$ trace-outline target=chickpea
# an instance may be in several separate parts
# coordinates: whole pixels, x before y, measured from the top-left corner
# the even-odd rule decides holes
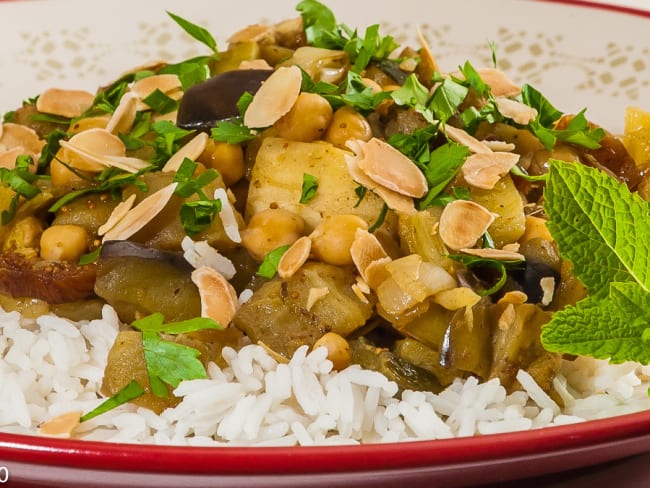
[[[372,130],[369,123],[364,116],[359,113],[352,108],[347,106],[343,106],[336,111],[333,115],[332,121],[324,137],[325,140],[340,148],[345,149],[345,143],[351,139],[360,139],[368,142],[372,137]]]
[[[331,106],[327,100],[319,95],[311,93],[303,92],[299,96],[290,111],[277,121],[272,128],[271,134],[295,141],[308,142],[321,139],[330,124],[333,115]]]
[[[327,357],[333,364],[333,368],[336,370],[341,370],[349,366],[351,359],[351,355],[349,343],[345,338],[338,334],[333,332],[328,332],[316,341],[313,346],[314,350],[320,347],[326,347],[328,351]]]
[[[57,154],[55,158],[53,158],[49,166],[50,170],[51,181],[53,186],[71,186],[75,184],[81,183],[85,180],[79,175],[72,171],[62,163],[60,161],[62,158],[62,149]]]
[[[244,176],[245,172],[244,152],[241,145],[214,141],[213,139],[209,139],[205,149],[198,159],[198,162],[202,163],[208,168],[216,169],[222,176],[224,183],[228,186],[234,185]]]
[[[367,229],[368,225],[363,219],[355,215],[347,214],[328,216],[319,223],[310,236],[312,243],[311,251],[315,258],[320,260],[325,263],[342,266],[352,264],[352,259],[350,254],[350,250],[357,228]]]
[[[42,232],[40,241],[41,257],[46,260],[57,261],[77,261],[79,257],[88,251],[88,246],[90,238],[87,231],[81,226],[70,224],[62,224],[60,225],[53,225]]]
[[[305,224],[304,220],[298,215],[288,210],[279,208],[275,208],[262,211],[254,215],[250,220],[246,229],[241,232],[242,242],[243,245],[254,259],[261,261],[266,254],[281,246],[293,244],[299,238],[303,235]]]

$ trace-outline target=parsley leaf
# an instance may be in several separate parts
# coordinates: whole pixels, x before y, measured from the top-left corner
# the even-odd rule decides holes
[[[285,245],[277,248],[270,252],[264,257],[262,262],[259,267],[257,273],[260,276],[270,279],[274,277],[277,271],[278,264],[281,258],[288,249],[289,249],[290,245]]]
[[[211,129],[211,136],[215,141],[222,142],[226,142],[232,144],[240,144],[251,140],[256,137],[256,133],[244,125],[242,117],[236,117],[231,119],[217,122],[216,126]]]
[[[403,85],[398,89],[391,92],[391,97],[396,104],[402,106],[406,106],[412,108],[417,112],[423,115],[426,120],[430,123],[434,123],[435,118],[430,108],[428,107],[429,93],[428,88],[420,82],[415,74],[411,74],[406,79]]]
[[[450,254],[448,257],[464,264],[469,270],[480,268],[492,268],[498,272],[498,278],[491,285],[488,289],[475,291],[481,296],[489,296],[499,291],[507,283],[507,272],[508,268],[518,267],[522,265],[522,260],[514,260],[504,261],[463,254]]]
[[[547,350],[575,354],[582,354],[604,359],[609,357],[613,362],[632,361],[650,362],[650,346],[647,342],[650,304],[650,228],[647,224],[650,217],[650,204],[611,177],[597,169],[578,164],[551,160],[548,181],[544,194],[544,207],[550,219],[547,225],[558,245],[561,255],[572,262],[574,275],[584,284],[590,294],[587,298],[554,314],[551,320],[542,330],[542,343]]]
[[[303,204],[308,203],[315,196],[319,186],[318,179],[314,176],[305,172],[303,175],[303,180],[301,192],[301,196],[299,202]]]
[[[142,386],[135,380],[133,380],[123,388],[89,412],[81,416],[80,423],[96,417],[130,401],[146,393]]]
[[[427,181],[429,189],[426,195],[419,203],[419,208],[422,209],[432,205],[432,203],[455,177],[470,153],[469,149],[465,146],[455,143],[450,142],[435,149],[430,156],[430,162],[424,167],[424,174]]]
[[[176,334],[185,333],[208,329],[214,329],[221,330],[222,328],[217,322],[210,318],[198,317],[182,321],[165,323],[163,314],[159,312],[154,313],[135,321],[130,325],[143,332],[157,332],[169,334]]]
[[[167,13],[182,29],[192,37],[205,45],[213,52],[216,59],[219,57],[219,53],[216,41],[209,31],[204,28],[185,19],[168,11]]]
[[[435,90],[428,105],[440,121],[444,123],[455,114],[461,104],[464,100],[468,93],[468,88],[461,84],[446,77],[438,86]]]
[[[142,101],[157,112],[161,114],[166,114],[172,112],[178,108],[178,102],[174,99],[170,97],[163,92],[157,88]]]

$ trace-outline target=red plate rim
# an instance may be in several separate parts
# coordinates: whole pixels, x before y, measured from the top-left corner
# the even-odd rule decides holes
[[[126,471],[142,471],[145,466],[147,472],[211,474],[269,474],[286,472],[289,466],[292,473],[355,471],[458,464],[527,455],[549,453],[562,449],[575,449],[650,434],[650,410],[579,423],[510,433],[449,439],[349,446],[271,447],[194,447],[112,443],[92,441],[57,439],[42,437],[0,433],[0,459],[6,462],[12,461],[46,465],[81,467],[85,469],[118,469]]]
[[[441,466],[547,453],[568,449],[576,449],[650,434],[650,410],[573,424],[509,433],[449,439],[351,446],[257,447],[196,447],[117,443],[49,438],[0,432],[0,459],[4,462],[19,462],[31,464],[126,471],[187,474],[282,474],[290,469],[292,473],[360,471],[366,470],[410,468],[422,466]],[[599,9],[650,18],[650,10],[579,0],[534,0],[540,2]],[[8,3],[13,0],[0,0],[0,3]]]

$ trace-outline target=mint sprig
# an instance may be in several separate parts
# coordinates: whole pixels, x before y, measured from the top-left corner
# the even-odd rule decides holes
[[[548,351],[585,355],[614,362],[635,361],[650,363],[650,214],[650,204],[602,171],[579,164],[551,161],[548,181],[544,196],[546,211],[550,219],[548,227],[558,245],[562,257],[572,262],[574,275],[585,285],[589,294],[587,298],[554,314],[551,320],[542,330],[541,342]]]

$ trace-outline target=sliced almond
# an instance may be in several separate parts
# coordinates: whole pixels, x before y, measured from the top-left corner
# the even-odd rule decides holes
[[[291,361],[290,360],[284,356],[270,348],[268,345],[261,341],[258,341],[257,344],[263,348],[278,364],[287,364]]]
[[[306,262],[309,257],[311,250],[311,238],[304,236],[296,240],[282,256],[278,263],[277,271],[279,276],[284,279],[289,278],[294,275],[297,270]]]
[[[369,287],[373,290],[377,290],[381,283],[390,277],[390,274],[386,266],[393,260],[387,256],[387,257],[375,260],[368,264],[365,270],[366,280]]]
[[[272,70],[273,68],[266,60],[262,59],[255,59],[253,60],[244,60],[239,64],[238,69],[241,70]]]
[[[438,64],[435,59],[428,43],[420,29],[418,28],[416,32],[420,47],[420,66],[423,71],[422,76],[429,80],[433,74],[440,71]]]
[[[502,152],[511,152],[516,149],[516,145],[508,142],[496,140],[483,140],[480,142],[493,151]]]
[[[222,188],[217,188],[214,193],[214,199],[221,201],[221,210],[219,214],[225,233],[232,242],[241,243],[242,239],[239,231],[239,227],[233,206],[227,192]]]
[[[122,97],[117,107],[105,127],[108,132],[115,134],[124,133],[128,133],[131,129],[135,120],[137,113],[138,98],[136,94],[132,92],[127,92]]]
[[[182,85],[178,76],[174,74],[164,74],[160,75],[154,75],[143,78],[133,83],[131,89],[141,100],[146,98],[154,92],[154,91],[159,90],[165,94],[169,94],[182,87]]]
[[[196,268],[207,266],[216,270],[228,280],[232,279],[236,273],[236,269],[231,260],[221,254],[206,241],[193,241],[189,236],[185,236],[181,242],[181,248],[185,251],[183,255],[186,261]]]
[[[0,153],[0,168],[13,169],[16,167],[16,159],[21,155],[25,154],[25,150],[22,146],[18,146]]]
[[[515,166],[519,160],[520,156],[516,153],[502,152],[493,152],[491,153],[480,153],[474,154],[468,157],[461,168],[462,173],[465,180],[469,185],[479,188],[486,189],[493,189],[497,182]]]
[[[481,297],[470,288],[466,287],[457,287],[450,289],[441,291],[433,296],[433,301],[448,310],[457,310],[466,307],[471,307],[480,301]]]
[[[36,102],[36,107],[39,112],[70,118],[79,116],[92,106],[95,96],[91,93],[86,91],[51,88],[41,93]]]
[[[23,149],[23,154],[30,154],[37,160],[41,151],[45,144],[45,141],[41,139],[35,131],[29,127],[13,123],[0,124],[1,129],[0,134],[0,147],[4,147],[4,151],[19,147]]]
[[[363,280],[367,282],[366,275],[366,271],[369,265],[374,261],[388,257],[388,255],[375,235],[359,227],[355,232],[354,239],[350,248],[350,252],[352,261]]]
[[[273,26],[262,24],[252,24],[240,30],[232,35],[227,39],[228,43],[257,42],[267,39],[274,39],[274,30]]]
[[[351,284],[351,288],[353,292],[362,303],[366,304],[370,303],[366,295],[366,293],[358,283]]]
[[[377,138],[373,138],[368,141],[358,139],[348,141],[347,145],[356,153],[358,167],[375,182],[391,190],[403,195],[418,198],[424,196],[428,189],[426,179],[421,171],[413,161],[389,144]]]
[[[309,289],[307,301],[306,306],[306,310],[310,311],[316,302],[321,299],[328,295],[330,291],[328,287],[313,287]]]
[[[107,232],[103,235],[103,242],[114,240],[126,240],[141,229],[157,215],[158,215],[167,204],[171,198],[178,183],[174,182],[166,186],[145,198],[137,205],[131,209]]]
[[[126,153],[126,147],[120,138],[103,128],[91,128],[76,134],[67,141],[61,141],[61,145],[64,149],[63,154],[67,164],[79,170],[98,172],[104,170],[107,165],[99,161],[104,156],[112,156],[123,157]]]
[[[455,200],[445,206],[440,217],[439,234],[445,245],[453,250],[458,250],[473,247],[481,236],[485,233],[495,219],[495,215],[490,212],[484,207],[472,201],[462,200]]]
[[[39,428],[40,434],[47,436],[70,438],[75,428],[79,425],[82,414],[82,411],[73,411],[58,416],[41,424]]]
[[[263,128],[271,126],[291,109],[297,99],[300,92],[302,81],[302,72],[297,66],[279,67],[262,85],[254,96],[244,115],[244,124],[250,128]]]
[[[497,326],[502,330],[506,330],[515,323],[516,319],[516,311],[514,305],[511,303],[509,303],[504,310],[498,319]]]
[[[471,135],[462,129],[457,128],[446,124],[445,129],[446,135],[453,141],[468,147],[471,152],[476,153],[489,153],[493,151],[488,146]]]
[[[198,288],[201,301],[201,316],[211,318],[224,327],[228,327],[234,316],[237,310],[238,304],[238,298],[235,290],[225,277],[213,268],[204,266],[194,270],[191,275],[191,278]]]
[[[177,172],[186,157],[194,162],[204,151],[209,138],[208,134],[204,132],[200,132],[190,140],[171,156],[162,169],[163,172]]]
[[[97,232],[99,236],[103,236],[108,232],[120,221],[124,218],[131,209],[136,200],[136,196],[137,195],[133,194],[126,199],[127,200],[121,202],[115,207],[107,220],[103,225],[99,227]]]
[[[492,259],[502,261],[520,261],[525,260],[525,256],[517,252],[502,249],[482,248],[479,249],[475,248],[461,248],[460,251],[464,253],[479,257]]]
[[[495,100],[498,110],[503,116],[512,119],[516,124],[526,125],[535,120],[538,114],[537,110],[518,101],[503,97],[496,97]]]
[[[514,290],[507,292],[499,299],[497,303],[521,304],[525,303],[529,299],[525,293],[518,290]]]
[[[61,140],[60,144],[64,151],[63,156],[69,165],[75,167],[81,171],[96,172],[100,172],[109,167],[114,167],[131,173],[135,173],[150,166],[148,162],[137,158],[122,156],[115,156],[98,154],[73,145],[68,141]],[[89,131],[84,131],[78,135],[88,132]],[[69,164],[72,159],[73,164]]]
[[[414,215],[417,211],[411,198],[396,192],[377,183],[368,176],[358,167],[356,156],[346,154],[345,157],[349,173],[353,180],[378,195],[386,204],[391,209],[409,215]]]
[[[543,294],[542,298],[540,303],[544,306],[548,306],[552,301],[554,297],[555,289],[555,278],[551,276],[540,278],[540,286],[542,290]]]
[[[481,68],[476,70],[484,82],[490,87],[492,94],[496,97],[513,97],[519,95],[521,92],[521,87],[510,80],[504,72],[495,68]]]

